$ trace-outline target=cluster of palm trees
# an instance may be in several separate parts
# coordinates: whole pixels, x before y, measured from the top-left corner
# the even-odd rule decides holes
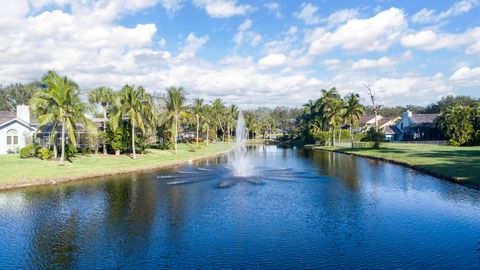
[[[332,140],[326,143],[335,146],[335,131],[343,127],[348,126],[350,130],[351,137],[351,141],[354,142],[354,128],[358,121],[360,116],[364,114],[364,106],[360,104],[359,94],[351,93],[342,99],[336,88],[332,88],[328,90],[322,89],[322,96],[316,100],[311,100],[306,104],[304,106],[304,111],[301,117],[300,124],[307,133],[314,136],[322,132],[327,132]]]
[[[107,155],[107,127],[114,131],[127,124],[130,130],[132,158],[136,160],[136,141],[151,130],[155,134],[169,134],[165,139],[174,144],[175,154],[178,150],[178,140],[180,132],[195,130],[195,140],[198,147],[202,135],[207,146],[211,139],[215,140],[219,139],[230,142],[238,114],[238,107],[234,105],[226,106],[219,97],[209,104],[200,98],[194,99],[192,105],[187,104],[187,93],[183,88],[171,87],[167,89],[165,95],[155,96],[149,93],[142,86],[125,85],[119,92],[107,87],[101,87],[91,90],[88,94],[89,105],[81,101],[79,87],[74,81],[53,71],[49,71],[42,79],[43,89],[36,92],[30,101],[33,112],[36,116],[40,129],[50,125],[52,131],[50,139],[56,155],[56,142],[57,130],[60,129],[61,151],[60,164],[64,165],[65,155],[65,145],[68,140],[75,148],[77,140],[76,135],[77,128],[81,126],[92,134],[101,134],[102,139],[103,153]],[[103,121],[103,127],[99,130],[96,124],[86,116],[87,113],[100,114]],[[101,108],[101,112],[96,112],[96,107]]]

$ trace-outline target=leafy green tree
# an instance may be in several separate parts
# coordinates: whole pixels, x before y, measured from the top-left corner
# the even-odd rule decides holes
[[[76,136],[75,132],[77,123],[82,123],[88,129],[94,131],[96,128],[93,123],[85,117],[86,108],[85,104],[80,101],[78,85],[67,77],[62,77],[53,71],[49,71],[42,79],[47,88],[36,92],[31,100],[31,105],[34,113],[37,117],[38,124],[41,128],[47,125],[52,125],[51,141],[55,138],[57,127],[61,125],[61,152],[60,165],[64,165],[66,136],[70,139],[71,143],[76,147]]]
[[[446,136],[449,140],[450,144],[454,146],[459,146],[468,144],[473,142],[473,137],[475,132],[473,123],[472,122],[472,117],[474,112],[472,108],[468,106],[455,105],[446,109],[442,116],[437,119],[437,124],[442,130]]]
[[[185,106],[186,98],[185,90],[181,87],[177,88],[175,87],[171,87],[167,89],[167,94],[164,99],[166,104],[167,114],[167,118],[171,119],[173,124],[172,128],[174,137],[175,153],[178,153],[178,142],[177,144],[178,136],[178,121],[182,118],[186,118],[191,117],[187,110],[187,107]]]
[[[355,93],[350,93],[352,94],[347,95],[345,99],[345,106],[344,113],[343,117],[348,120],[350,128],[352,146],[353,148],[354,135],[353,128],[356,122],[359,121],[360,116],[364,114],[364,106],[360,104],[359,95]]]
[[[103,131],[105,135],[107,122],[108,121],[107,114],[107,109],[108,107],[112,102],[114,94],[112,89],[108,87],[99,87],[90,91],[88,96],[90,104],[98,104],[102,106],[103,112]],[[107,141],[103,140],[103,152],[106,156],[107,153],[106,142]]]
[[[25,85],[19,83],[11,84],[5,87],[0,86],[0,111],[11,111],[15,110],[17,105],[28,104],[30,103],[30,100],[36,91],[40,90],[42,88],[42,84],[37,82],[33,82],[35,83],[30,83]]]
[[[140,86],[136,88],[133,86],[125,85],[120,91],[116,97],[113,110],[113,115],[111,118],[111,122],[113,130],[116,130],[121,123],[126,120],[129,122],[131,129],[131,136],[132,158],[136,159],[135,139],[136,129],[138,128],[144,134],[148,125],[154,125],[155,107],[153,103],[151,95],[146,92],[144,88]]]

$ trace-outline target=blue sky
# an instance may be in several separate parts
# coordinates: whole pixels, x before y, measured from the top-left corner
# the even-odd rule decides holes
[[[480,96],[480,0],[439,1],[327,1],[165,0],[6,0],[0,13],[0,83],[25,82],[37,79],[50,68],[73,78],[84,90],[104,85],[118,88],[127,83],[145,86],[150,92],[159,92],[172,85],[185,87],[191,96],[210,100],[218,96],[228,103],[235,103],[244,108],[277,105],[298,106],[319,96],[322,88],[337,87],[343,95],[355,90],[367,101],[364,85],[368,84],[377,92],[381,103],[387,105],[428,104],[450,94]]]

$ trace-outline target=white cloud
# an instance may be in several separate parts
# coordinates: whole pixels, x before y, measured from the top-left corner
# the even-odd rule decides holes
[[[399,39],[400,35],[407,25],[403,11],[396,8],[391,8],[381,12],[370,18],[366,19],[353,19],[349,20],[344,24],[338,27],[334,31],[330,31],[320,26],[310,33],[306,33],[306,42],[310,45],[309,50],[309,54],[319,54],[327,51],[335,47],[339,46],[347,50],[378,51],[385,50],[392,44]]]
[[[254,31],[248,30],[252,27],[253,21],[249,19],[247,19],[237,28],[237,32],[232,40],[238,45],[236,46],[240,45],[245,42],[250,44],[251,46],[255,46],[259,44],[259,43],[262,39],[261,35]]]
[[[206,36],[197,37],[194,33],[189,33],[189,34],[185,42],[185,44],[177,58],[182,60],[187,59],[191,59],[195,57],[199,49],[203,47],[203,45],[207,42],[209,38]]]
[[[424,8],[417,12],[412,18],[413,23],[414,22],[426,24],[424,23],[435,23],[441,21],[450,17],[457,16],[467,12],[474,8],[479,4],[479,0],[463,0],[454,3],[449,9],[443,12],[437,14],[437,12],[433,9],[428,9]]]
[[[280,7],[279,3],[275,2],[268,2],[270,3],[265,3],[264,6],[268,11],[271,14],[273,14],[277,17],[275,18],[280,18],[282,17],[282,13],[280,11]]]
[[[259,67],[263,69],[271,68],[280,66],[284,64],[285,64],[286,58],[287,57],[283,54],[270,54],[260,59],[258,62]]]
[[[383,68],[390,67],[396,64],[396,61],[393,60],[388,57],[382,57],[378,59],[361,59],[353,63],[352,62],[351,68],[355,70],[366,69],[379,68]]]
[[[347,20],[355,19],[359,15],[357,10],[355,9],[342,9],[330,14],[326,21],[329,26],[335,26],[342,23],[349,21]]]
[[[213,18],[227,18],[238,15],[245,15],[249,12],[253,10],[253,7],[249,5],[245,5],[237,4],[237,0],[192,0],[197,7],[204,8],[208,15]]]
[[[300,11],[294,13],[294,17],[303,21],[304,23],[309,24],[316,24],[320,22],[320,20],[316,14],[316,13],[319,9],[319,7],[315,5],[308,3],[302,3],[300,7]]]
[[[184,0],[160,0],[160,4],[162,5],[169,15],[172,15],[181,9],[182,9]]]
[[[463,33],[459,34],[441,33],[438,34],[431,30],[424,30],[411,34],[402,37],[401,41],[402,45],[406,47],[415,48],[431,51],[441,49],[448,49],[457,48],[462,46],[471,45],[467,48],[466,52],[470,54],[474,54],[480,52],[477,47],[480,41],[480,27],[475,27],[477,28],[469,29]]]
[[[478,82],[480,82],[480,67],[474,68],[465,67],[461,67],[450,76],[450,80],[457,81],[466,80],[470,80]]]

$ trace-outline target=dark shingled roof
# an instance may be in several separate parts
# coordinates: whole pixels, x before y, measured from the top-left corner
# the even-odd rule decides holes
[[[16,112],[14,111],[0,111],[0,125],[1,125],[15,118],[16,118]]]
[[[439,114],[413,114],[409,117],[412,122],[413,125],[417,125],[434,124],[436,119],[441,115]]]
[[[385,129],[385,135],[391,135],[402,134],[402,132],[395,126],[387,126]]]

